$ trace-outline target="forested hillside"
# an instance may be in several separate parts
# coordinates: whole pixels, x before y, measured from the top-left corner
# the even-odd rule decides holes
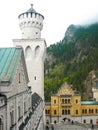
[[[59,42],[55,44],[50,45],[47,49],[47,57],[45,61],[45,100],[50,100],[50,98],[51,94],[56,93],[59,88],[64,82],[68,82],[68,83],[73,85],[73,88],[80,92],[82,96],[82,98],[87,100],[88,99],[92,98],[91,91],[91,87],[92,89],[93,85],[91,81],[92,79],[92,75],[88,84],[85,83],[87,83],[86,81],[91,73],[93,73],[94,76],[95,74],[97,79],[98,75],[98,25],[97,23],[92,25],[86,26],[80,26],[70,25],[65,33],[65,35],[63,39]],[[91,93],[86,96],[86,91],[87,92]]]

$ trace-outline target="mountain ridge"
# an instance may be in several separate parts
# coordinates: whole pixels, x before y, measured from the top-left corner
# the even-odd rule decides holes
[[[94,85],[92,86],[90,86],[90,88],[88,96],[85,94],[85,90],[88,91],[88,87],[85,84],[85,82],[90,76],[88,75],[92,73],[91,72],[95,73],[91,76],[95,75],[97,75],[98,71],[98,28],[98,23],[96,23],[88,26],[84,26],[70,25],[66,31],[65,34],[64,38],[61,41],[51,45],[48,47],[47,48],[47,57],[45,61],[45,100],[50,100],[51,93],[52,94],[57,92],[57,91],[64,82],[66,82],[73,85],[74,89],[81,93],[82,99],[87,100],[91,99],[92,98],[92,94],[91,90]],[[48,91],[48,95],[47,97],[47,93]]]

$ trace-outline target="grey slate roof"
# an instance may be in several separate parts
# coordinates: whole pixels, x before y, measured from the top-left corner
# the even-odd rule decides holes
[[[35,108],[37,107],[42,100],[42,99],[37,93],[33,93],[35,94],[32,94],[32,107]]]
[[[33,7],[33,4],[31,4],[31,8],[26,12],[28,13],[37,13]]]
[[[28,13],[32,14],[33,13],[41,15],[43,18],[44,20],[44,16],[37,12],[36,11],[33,7],[33,4],[31,4],[31,8],[25,12],[20,14],[18,17],[19,19],[21,15],[28,14]]]

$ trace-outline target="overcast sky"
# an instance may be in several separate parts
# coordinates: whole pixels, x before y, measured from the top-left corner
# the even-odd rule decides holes
[[[51,44],[58,42],[64,37],[65,32],[67,28],[70,24],[76,24],[74,25],[81,24],[86,24],[91,23],[95,21],[98,21],[98,0],[2,0],[0,4],[0,47],[11,47],[13,46],[12,39],[22,38],[21,37],[21,32],[19,28],[19,24],[18,15],[26,11],[30,8],[30,4],[33,4],[34,9],[39,13],[40,13],[45,17],[44,22],[44,24],[42,32],[42,38],[45,38],[48,46]]]

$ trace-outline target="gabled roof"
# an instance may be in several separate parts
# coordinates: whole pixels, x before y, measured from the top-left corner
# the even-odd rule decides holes
[[[15,71],[17,67],[17,63],[18,64],[21,57],[22,49],[23,48],[0,48],[0,84],[5,83],[11,83],[12,80],[14,76]]]

